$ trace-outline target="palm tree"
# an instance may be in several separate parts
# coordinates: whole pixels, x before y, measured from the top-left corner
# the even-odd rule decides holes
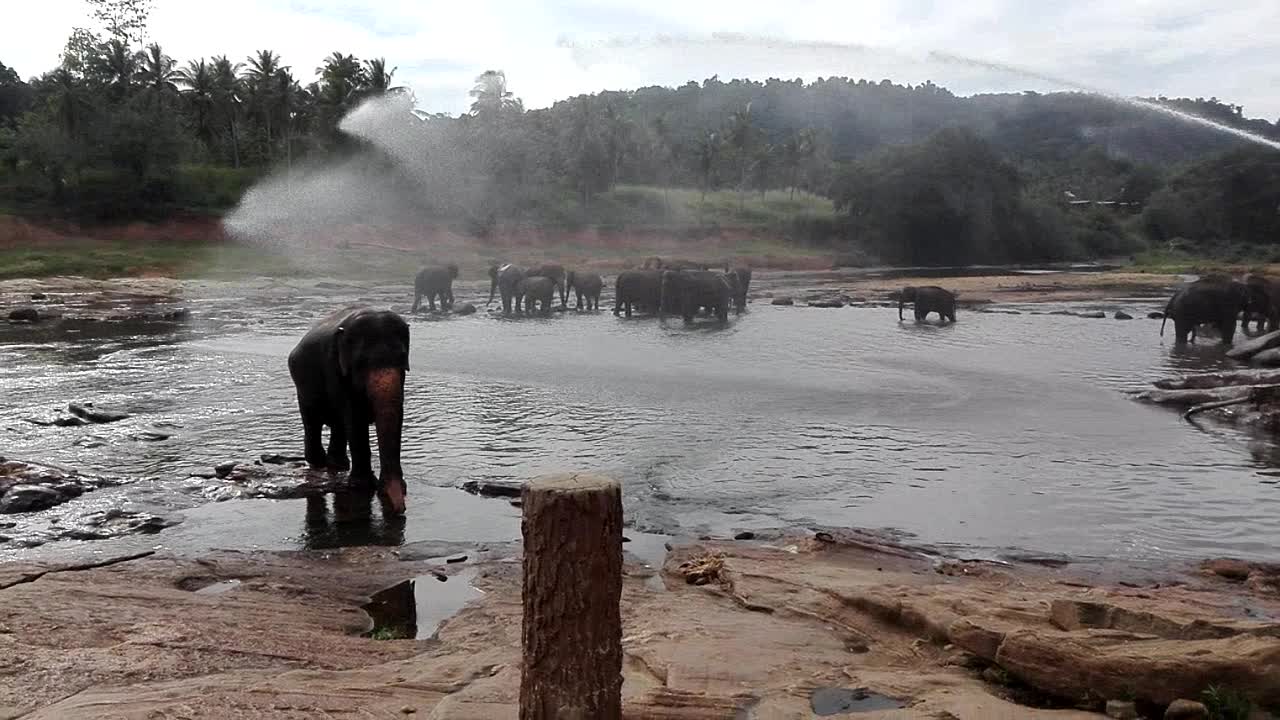
[[[701,195],[702,204],[704,204],[711,177],[718,159],[721,145],[721,139],[715,131],[708,130],[699,144],[698,152],[700,173],[702,182]]]
[[[187,67],[176,72],[176,81],[186,87],[181,93],[190,107],[195,121],[195,133],[208,150],[212,151],[214,132],[212,120],[215,109],[214,103],[217,92],[214,67],[204,59],[189,61]]]
[[[281,67],[276,70],[273,80],[275,96],[280,119],[284,128],[286,157],[287,166],[291,169],[292,161],[292,142],[296,129],[295,122],[305,93],[290,71],[288,67]]]
[[[355,56],[333,52],[316,71],[321,77],[317,101],[320,107],[322,128],[325,133],[335,137],[338,123],[358,98],[358,91],[365,85],[365,68]]]
[[[213,94],[214,106],[223,125],[227,128],[232,147],[233,163],[235,168],[240,168],[239,137],[239,117],[242,103],[243,83],[241,76],[241,64],[232,62],[224,55],[213,58],[214,93]]]
[[[789,174],[790,199],[794,201],[794,195],[800,170],[814,155],[816,151],[816,144],[813,129],[806,128],[798,131],[784,142],[781,148],[782,161]]]
[[[386,62],[384,58],[378,58],[365,61],[364,80],[365,85],[363,89],[365,94],[376,97],[388,93],[402,92],[406,89],[402,86],[393,87],[391,83],[394,75],[398,68],[392,68],[389,72],[386,68]]]
[[[113,100],[121,100],[130,93],[135,76],[139,57],[125,43],[118,39],[112,39],[102,46],[102,52],[94,58],[94,72],[109,89]]]
[[[609,163],[609,175],[608,186],[611,190],[616,186],[621,164],[628,150],[632,128],[630,122],[622,114],[612,102],[605,106],[604,118],[605,148]]]
[[[158,43],[150,43],[141,57],[140,66],[136,72],[136,79],[156,105],[156,109],[163,109],[165,98],[177,93],[176,81],[182,77],[176,68],[176,63],[173,58],[165,54]]]
[[[494,121],[509,111],[522,112],[523,104],[508,88],[504,70],[488,70],[477,77],[473,89],[468,93],[474,100],[471,106],[471,114],[478,118]]]
[[[745,199],[745,192],[749,174],[752,164],[752,150],[755,144],[756,133],[751,114],[751,105],[749,101],[742,110],[734,112],[730,118],[726,138],[729,145],[734,148],[738,157],[740,174],[739,181],[739,190],[740,210],[744,209]]]
[[[671,151],[671,130],[667,113],[663,113],[653,117],[650,122],[654,142],[653,153],[658,171],[658,180],[663,189],[664,201],[669,214],[670,206],[668,194],[669,176],[669,163]]]
[[[281,69],[279,56],[270,50],[261,50],[254,56],[249,57],[245,79],[245,86],[250,104],[250,112],[258,117],[264,128],[268,160],[273,158],[272,132],[272,117],[277,113],[277,72]]]

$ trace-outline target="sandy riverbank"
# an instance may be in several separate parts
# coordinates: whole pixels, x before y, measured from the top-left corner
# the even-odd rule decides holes
[[[1280,703],[1280,570],[1221,563],[1212,569],[1180,568],[1158,576],[1142,571],[1093,573],[1081,569],[941,560],[853,532],[758,541],[710,541],[674,548],[658,577],[630,554],[623,598],[626,718],[812,718],[814,703],[853,702],[868,691],[866,718],[1089,718],[1109,699],[1135,700],[1145,713],[1218,684],[1262,703]],[[290,553],[220,552],[197,558],[156,554],[85,570],[10,564],[0,567],[0,717],[59,718],[294,718],[345,717],[516,718],[519,681],[520,568],[515,547],[435,546]],[[443,573],[473,572],[482,596],[445,621],[433,640],[378,640],[362,636],[372,625],[361,607],[375,591],[432,570]],[[690,562],[711,571],[704,586],[686,583]],[[446,565],[442,556],[468,555],[467,562]]]

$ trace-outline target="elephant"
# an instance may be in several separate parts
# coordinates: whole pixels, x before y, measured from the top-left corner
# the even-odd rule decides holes
[[[917,287],[907,286],[899,293],[899,321],[903,319],[903,308],[906,303],[913,303],[916,322],[924,322],[929,314],[934,312],[938,313],[940,320],[943,324],[956,322],[956,299],[953,293],[937,286],[927,286]]]
[[[512,301],[516,296],[516,285],[527,276],[524,269],[511,264],[498,265],[494,264],[489,267],[489,275],[491,279],[491,287],[489,299],[487,304],[491,304],[494,298],[495,291],[500,291],[504,314],[510,315],[512,310]],[[519,310],[519,302],[517,301],[515,309]]]
[[[631,317],[633,309],[649,312],[657,312],[660,300],[661,282],[661,270],[631,270],[619,274],[615,282],[615,316],[621,314],[625,310],[625,317]]]
[[[357,484],[372,485],[374,480],[369,439],[369,425],[375,426],[378,444],[380,472],[378,484],[384,505],[394,514],[404,513],[407,490],[400,464],[405,378],[409,368],[409,325],[397,313],[355,306],[335,312],[308,331],[288,356],[288,369],[295,385],[304,432],[304,457],[313,468],[350,469],[350,479]],[[322,427],[330,427],[328,452],[322,444]]]
[[[415,297],[411,312],[417,314],[423,296],[428,300],[428,308],[431,312],[435,312],[435,297],[439,297],[442,311],[452,309],[454,302],[452,290],[452,283],[458,276],[458,267],[454,263],[442,266],[429,266],[420,270],[415,279]]]
[[[562,308],[567,306],[568,289],[567,288],[567,273],[564,267],[559,264],[545,264],[529,269],[526,273],[526,277],[546,277],[552,279],[558,288]]]
[[[660,286],[660,311],[665,313],[672,304],[680,313],[686,323],[692,322],[700,308],[706,308],[722,322],[727,321],[729,308],[732,302],[732,284],[726,274],[717,272],[703,271],[662,271]]]
[[[576,295],[576,309],[582,309],[585,296],[587,310],[599,310],[599,299],[604,283],[603,279],[599,274],[571,271],[567,273],[566,287],[574,291]]]
[[[1196,325],[1212,323],[1220,332],[1222,345],[1232,345],[1236,328],[1237,315],[1242,312],[1249,312],[1252,307],[1264,306],[1269,302],[1259,286],[1219,277],[1214,277],[1194,281],[1176,292],[1170,299],[1165,308],[1161,328],[1162,337],[1167,319],[1174,318],[1176,341],[1178,345],[1186,344],[1189,335],[1194,339]]]
[[[549,316],[551,313],[557,285],[551,278],[543,276],[531,276],[523,279],[516,285],[516,301],[518,310],[522,299],[524,313],[531,316],[534,312],[535,304],[540,303],[540,313],[544,316]]]
[[[1264,276],[1251,274],[1245,277],[1245,283],[1250,288],[1252,301],[1244,317],[1242,327],[1247,333],[1251,321],[1256,320],[1258,324],[1258,333],[1264,330],[1271,331],[1280,330],[1280,283]]]
[[[664,260],[660,257],[655,256],[646,260],[642,268],[646,270],[652,269],[659,270],[693,270],[708,271],[712,268],[708,263],[683,259],[674,259]]]
[[[734,288],[734,302],[736,310],[739,314],[745,310],[745,306],[747,302],[747,296],[752,277],[752,271],[750,267],[739,267],[728,272],[733,281]]]

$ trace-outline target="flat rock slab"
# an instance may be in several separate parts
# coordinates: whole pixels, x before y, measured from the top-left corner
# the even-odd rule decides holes
[[[1234,345],[1226,354],[1229,358],[1238,359],[1247,359],[1263,351],[1280,346],[1280,331],[1274,331]]]
[[[30,464],[18,461],[0,461],[0,514],[7,514],[36,512],[60,505],[93,490],[123,484],[123,480],[86,475],[45,466]]]

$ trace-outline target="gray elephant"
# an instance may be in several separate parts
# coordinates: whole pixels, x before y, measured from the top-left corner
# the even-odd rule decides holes
[[[681,315],[686,323],[692,322],[700,309],[705,308],[723,322],[728,320],[728,312],[733,298],[732,285],[726,274],[717,272],[703,271],[663,271],[661,276],[660,295],[660,307],[662,312],[673,306]]]
[[[899,320],[903,321],[903,311],[905,303],[912,303],[914,307],[914,315],[916,322],[924,322],[929,314],[936,312],[943,324],[956,321],[956,299],[953,293],[937,286],[923,286],[919,287],[907,286],[899,293]]]
[[[299,409],[304,428],[304,455],[308,463],[316,468],[351,469],[350,480],[368,486],[374,485],[368,427],[373,424],[377,433],[380,470],[380,491],[387,509],[396,514],[404,513],[406,489],[400,462],[405,378],[409,368],[409,326],[397,313],[366,308],[346,308],[321,321],[306,334],[288,356],[288,368],[296,389]],[[331,428],[327,453],[322,443],[323,426]]]
[[[1257,321],[1257,332],[1268,331],[1275,331],[1280,329],[1280,283],[1261,275],[1249,274],[1245,279],[1245,284],[1249,287],[1251,298],[1250,306],[1243,318],[1242,329],[1247,332],[1251,321]]]
[[[604,283],[603,279],[599,274],[571,271],[567,273],[566,288],[573,291],[576,295],[576,309],[583,310],[583,300],[586,299],[586,309],[599,311],[599,300]]]
[[[1238,314],[1250,311],[1251,307],[1263,306],[1269,301],[1259,287],[1220,277],[1212,277],[1194,281],[1176,292],[1167,303],[1161,326],[1161,337],[1168,319],[1174,319],[1176,344],[1186,344],[1190,335],[1194,340],[1195,328],[1202,324],[1211,324],[1218,329],[1223,344],[1229,345],[1233,342]]]
[[[561,302],[561,307],[567,307],[567,299],[568,295],[567,284],[567,273],[564,267],[559,264],[544,264],[539,266],[531,268],[526,272],[526,277],[546,277],[554,281],[559,290],[559,294]]]
[[[631,317],[633,310],[648,312],[657,312],[660,300],[661,280],[661,271],[653,270],[633,270],[620,273],[615,282],[615,303],[614,314],[619,315],[625,310],[625,317]]]
[[[525,315],[532,315],[535,311],[535,304],[540,304],[540,314],[547,316],[551,315],[557,285],[553,279],[543,276],[533,276],[522,279],[516,286],[516,301],[518,310],[522,301]]]
[[[752,277],[752,271],[750,267],[739,267],[728,272],[733,285],[735,309],[737,313],[743,312],[747,303],[747,296]]]
[[[516,297],[516,288],[520,281],[524,279],[526,275],[525,271],[520,267],[510,264],[499,265],[494,263],[489,269],[489,275],[491,279],[491,289],[487,305],[492,303],[496,291],[500,291],[504,314],[510,315],[512,311],[512,302]],[[519,311],[519,302],[517,301],[515,310]]]
[[[435,299],[439,297],[441,310],[450,310],[454,304],[454,299],[452,291],[452,283],[458,276],[459,271],[457,265],[452,264],[441,266],[429,266],[420,270],[415,279],[415,297],[411,312],[418,312],[422,298],[427,298],[429,312],[436,312]]]

